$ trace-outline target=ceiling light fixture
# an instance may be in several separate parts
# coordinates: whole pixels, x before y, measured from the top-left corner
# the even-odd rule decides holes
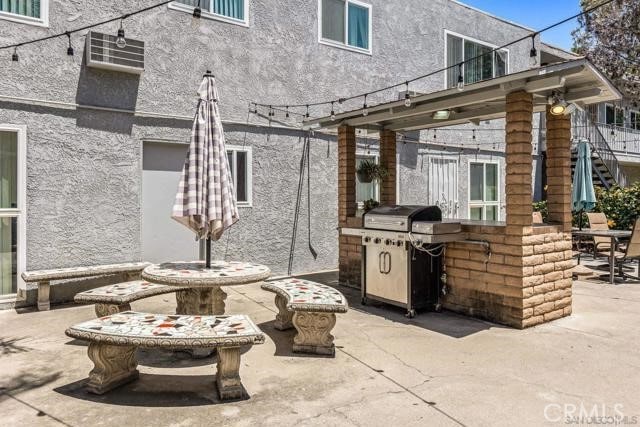
[[[446,120],[450,118],[451,112],[450,110],[438,110],[440,111],[435,111],[432,116],[433,119],[436,120]]]

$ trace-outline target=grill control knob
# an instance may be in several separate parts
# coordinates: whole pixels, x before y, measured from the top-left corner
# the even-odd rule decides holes
[[[387,245],[388,246],[393,244],[393,241],[389,239],[386,239],[385,241],[385,245]]]
[[[398,247],[402,247],[403,246],[403,242],[399,240],[396,242],[396,244]]]
[[[379,238],[375,238],[374,241],[374,243],[378,244],[381,243],[381,239]]]
[[[367,236],[368,237],[364,237],[364,242],[367,243],[371,241],[371,238]]]

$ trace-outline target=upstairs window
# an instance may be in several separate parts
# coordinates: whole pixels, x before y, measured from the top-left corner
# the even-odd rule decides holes
[[[191,13],[198,4],[202,11],[201,16],[207,18],[222,20],[227,22],[236,23],[243,25],[248,25],[247,13],[248,7],[248,0],[179,0],[170,4],[170,8],[187,11]]]
[[[353,0],[320,0],[320,26],[321,32],[320,41],[329,44],[365,52],[370,53],[371,35],[371,5]]]
[[[640,112],[632,110],[631,112],[630,110],[630,127],[637,130],[640,130]]]
[[[622,108],[615,106],[611,104],[606,104],[605,109],[605,124],[610,125],[622,127],[624,124],[624,111]]]
[[[459,67],[455,67],[454,65],[464,62],[462,68],[464,80],[464,84],[470,84],[489,79],[506,75],[508,72],[508,51],[504,49],[493,52],[494,46],[486,44],[457,35],[446,33],[446,49],[447,67],[453,66],[447,70],[447,88],[455,87],[458,81]]]
[[[0,0],[0,18],[13,21],[26,23],[43,26],[48,26],[48,0]]]

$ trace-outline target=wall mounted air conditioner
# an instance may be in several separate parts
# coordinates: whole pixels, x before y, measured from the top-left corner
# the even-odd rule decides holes
[[[86,61],[88,66],[91,67],[123,72],[137,74],[141,74],[144,70],[144,42],[128,38],[126,40],[126,45],[123,49],[116,46],[116,36],[90,31],[86,37]]]

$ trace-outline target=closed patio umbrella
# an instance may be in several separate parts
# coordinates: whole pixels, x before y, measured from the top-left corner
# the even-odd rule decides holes
[[[580,230],[582,227],[582,212],[589,211],[595,207],[596,201],[592,178],[592,164],[590,147],[588,141],[580,140],[577,147],[578,152],[576,166],[575,166],[572,191],[572,210],[575,212],[580,212]]]
[[[190,145],[173,207],[172,218],[193,230],[198,239],[207,238],[206,253],[206,268],[210,268],[210,241],[219,239],[225,230],[238,221],[239,217],[230,168],[226,154],[224,133],[217,103],[218,95],[214,76],[208,70],[198,90],[199,98],[197,110],[193,124]]]

